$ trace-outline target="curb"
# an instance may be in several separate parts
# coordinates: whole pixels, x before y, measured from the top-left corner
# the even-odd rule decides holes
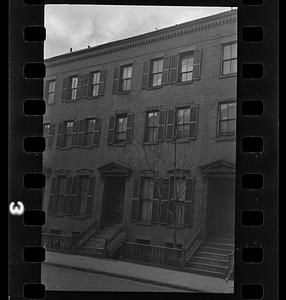
[[[101,274],[109,276],[117,277],[131,280],[145,283],[149,283],[154,285],[167,287],[177,289],[184,290],[187,292],[207,293],[206,291],[185,287],[187,286],[182,286],[169,283],[162,282],[154,280],[142,278],[140,278],[133,276],[121,274],[111,273],[113,272],[101,271],[97,270],[88,268],[84,268],[67,265],[60,264],[56,263],[44,262],[41,264],[49,265],[57,267],[75,270],[88,272],[93,273]]]

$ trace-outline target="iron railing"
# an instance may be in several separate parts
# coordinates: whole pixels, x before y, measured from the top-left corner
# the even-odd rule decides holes
[[[229,254],[228,255],[228,265],[226,273],[226,280],[233,280],[234,274],[234,248],[233,251]]]
[[[193,238],[184,248],[185,251],[184,252],[185,257],[184,258],[186,265],[191,259],[191,258],[196,251],[199,247],[201,244],[203,240],[202,238],[202,234],[200,230],[195,234],[195,235]]]
[[[42,233],[42,244],[45,248],[60,251],[72,250],[74,244],[75,238],[70,236],[61,235],[46,233]]]
[[[94,234],[98,231],[99,227],[99,224],[97,219],[96,221],[89,226],[86,230],[81,233],[75,238],[73,247],[76,248],[82,245],[86,241]]]
[[[108,256],[112,255],[112,254],[120,245],[127,237],[127,226],[126,222],[120,227],[119,227],[117,231],[113,233],[111,237],[106,239],[105,240],[105,251],[107,255]]]

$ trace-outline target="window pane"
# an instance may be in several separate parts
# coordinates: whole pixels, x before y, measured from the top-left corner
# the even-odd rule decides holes
[[[141,220],[144,221],[151,221],[152,213],[152,201],[150,200],[141,200]]]
[[[92,95],[95,96],[97,96],[99,92],[99,85],[97,84],[93,86],[93,91]]]
[[[91,119],[87,120],[87,132],[94,132],[95,128],[95,119]]]
[[[77,91],[77,89],[73,89],[72,92],[71,99],[74,100],[76,99]]]
[[[223,74],[229,74],[230,73],[230,69],[231,65],[230,67],[231,62],[229,61],[225,61],[223,64]]]
[[[64,195],[65,193],[66,188],[66,184],[67,178],[62,176],[60,178],[60,182],[58,194],[60,195]]]
[[[228,121],[228,126],[227,127],[228,131],[235,131],[236,127],[236,120],[232,120]]]
[[[77,88],[78,81],[78,77],[73,77],[72,80],[72,86],[70,87],[74,88]]]
[[[93,74],[93,84],[99,84],[100,80],[100,72],[97,72]]]
[[[228,46],[224,46],[224,53],[223,58],[224,60],[232,58],[231,57],[231,45],[226,45]]]
[[[224,121],[220,121],[220,131],[222,132],[226,132],[228,127],[228,121],[226,120]]]
[[[50,81],[49,83],[49,87],[48,91],[50,92],[54,92],[55,90],[55,81]]]
[[[163,68],[163,59],[162,59],[158,61],[158,72],[162,72]]]
[[[88,193],[88,189],[89,177],[87,176],[80,176],[79,184],[79,188],[80,206],[80,214],[83,215],[85,214],[86,206],[86,202]]]
[[[228,118],[231,119],[235,119],[236,117],[236,103],[230,103],[228,106]]]
[[[43,136],[46,137],[47,137],[49,132],[50,126],[50,124],[46,124],[44,125]]]
[[[231,58],[237,58],[237,43],[235,43],[231,45]]]
[[[230,72],[233,73],[237,73],[237,59],[233,59],[235,60],[231,60],[231,67]]]
[[[151,112],[149,113],[148,114],[148,126],[156,126],[158,125],[159,117],[159,112]]]
[[[228,104],[221,104],[220,107],[220,112],[221,110],[220,115],[220,119],[223,120],[228,118]]]

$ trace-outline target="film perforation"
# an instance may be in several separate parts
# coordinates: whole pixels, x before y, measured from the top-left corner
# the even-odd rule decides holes
[[[253,62],[249,63],[243,63],[242,66],[242,75],[244,79],[248,79],[253,80],[262,79],[264,75],[264,66],[262,63],[256,62]]]
[[[26,137],[24,140],[24,148],[25,152],[41,152],[45,151],[46,146],[45,143],[45,138],[41,137]]]
[[[30,63],[25,63],[24,68],[24,77],[27,79],[42,79],[45,77],[46,69],[46,68],[44,63],[36,62],[28,62]]]
[[[35,26],[28,26],[24,28],[24,40],[27,42],[44,42],[46,38],[46,31],[45,27],[38,26],[34,25]]]
[[[263,114],[264,108],[264,104],[263,100],[243,100],[242,103],[242,113],[244,116],[251,117],[261,117]]]
[[[242,175],[242,187],[247,190],[259,190],[263,189],[263,181],[264,175],[260,173],[246,173]]]
[[[248,283],[242,285],[241,290],[242,298],[245,299],[253,299],[251,300],[258,299],[262,299],[263,297],[263,293],[264,289],[262,284],[254,283]]]
[[[245,226],[249,226],[253,227],[258,226],[262,226],[264,222],[263,217],[263,211],[259,210],[247,210],[242,212],[241,221],[242,225]]]
[[[264,38],[264,32],[263,27],[259,26],[247,26],[243,28],[242,34],[242,38],[244,42],[251,42],[253,43],[262,42]]]
[[[45,114],[46,110],[46,105],[45,101],[39,99],[35,100],[29,99],[31,100],[25,100],[24,103],[23,108],[25,115],[30,116],[41,116]]]
[[[42,210],[37,210],[33,209],[35,210],[25,210],[24,215],[24,224],[27,226],[43,226],[45,223],[45,212]]]
[[[251,263],[249,264],[259,263],[259,264],[263,262],[263,249],[260,247],[243,247],[242,250],[242,261],[245,263]]]
[[[242,151],[244,152],[253,153],[262,152],[263,150],[263,138],[258,136],[254,136],[250,137],[251,136],[247,137],[243,137],[242,140]]]
[[[45,285],[40,283],[25,283],[23,287],[23,293],[25,298],[28,299],[41,299],[45,297]]]
[[[36,173],[37,172],[33,173],[26,173],[24,176],[24,187],[27,189],[43,189],[45,186],[45,175],[40,173]]]

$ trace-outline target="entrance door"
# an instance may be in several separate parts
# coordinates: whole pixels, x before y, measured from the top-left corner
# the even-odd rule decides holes
[[[125,178],[119,177],[111,177],[105,179],[104,188],[103,204],[102,211],[102,223],[118,223],[118,224],[122,223],[123,215],[124,191],[125,193]]]
[[[235,213],[234,209],[235,207],[235,180],[232,178],[210,178],[208,185],[208,198],[207,221],[207,237],[213,237],[230,239],[234,239]]]

